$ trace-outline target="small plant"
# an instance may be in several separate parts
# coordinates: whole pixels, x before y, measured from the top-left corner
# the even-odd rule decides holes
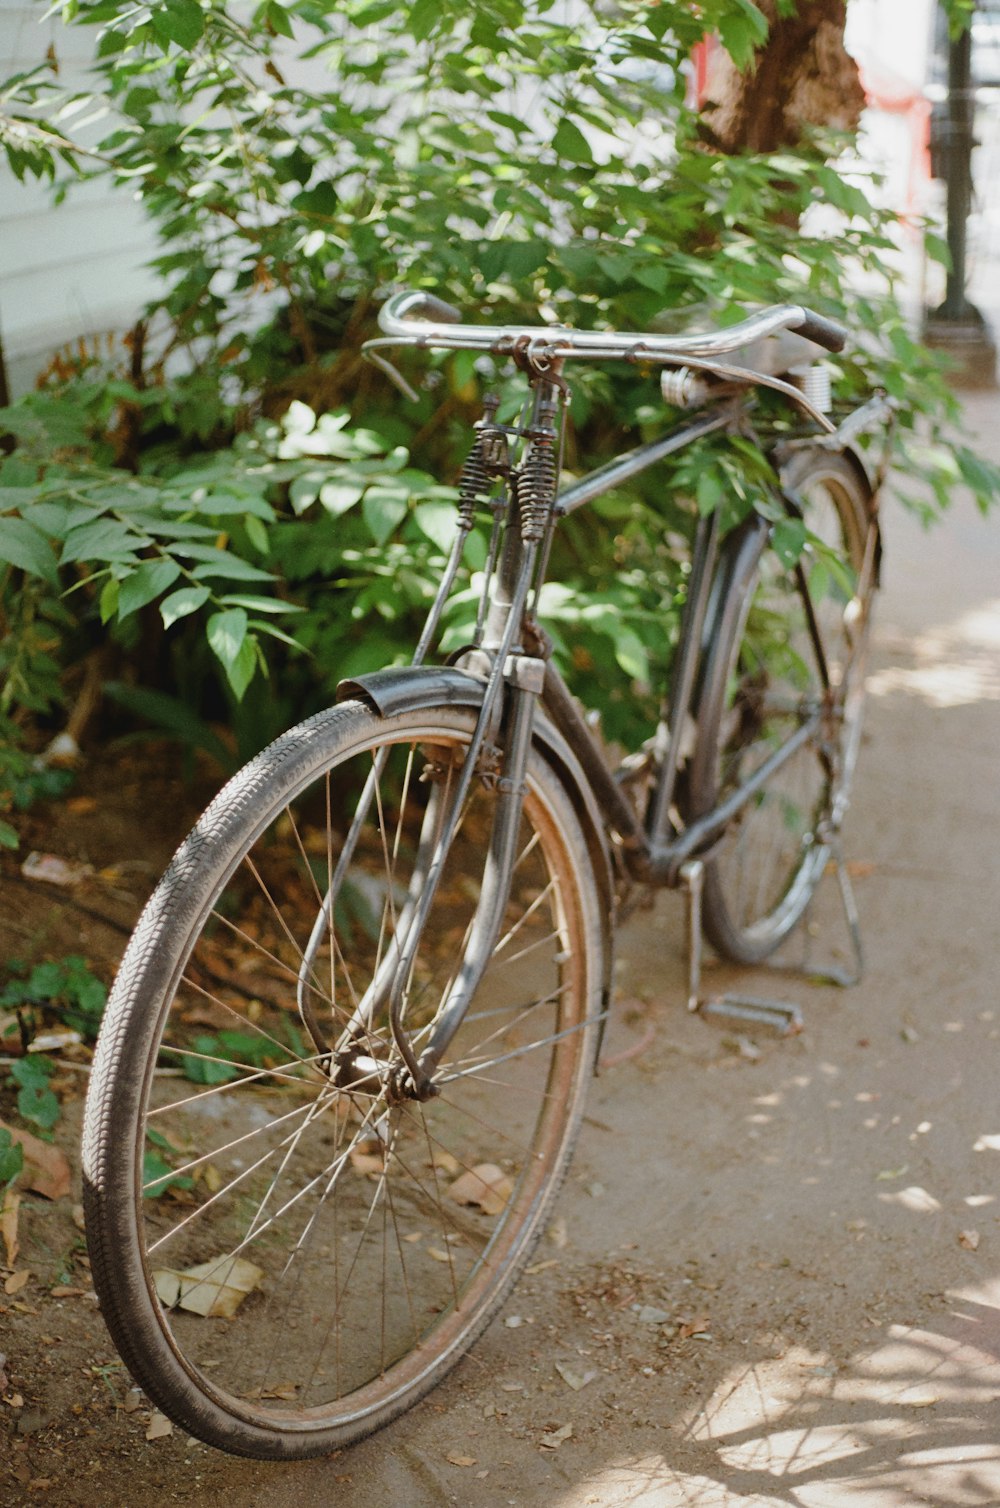
[[[61,1117],[61,1108],[58,1098],[51,1088],[49,1082],[54,1070],[52,1062],[38,1054],[24,1057],[14,1062],[10,1070],[10,1077],[18,1087],[17,1106],[20,1115],[44,1131],[51,1131]]]
[[[0,712],[0,848],[17,849],[19,842],[17,831],[6,819],[8,813],[26,811],[38,800],[50,799],[63,795],[73,782],[73,774],[68,770],[49,768],[28,753],[21,745],[19,728]]]
[[[0,1127],[0,1192],[4,1192],[17,1178],[22,1170],[24,1162],[23,1148],[15,1139],[7,1127]]]
[[[9,966],[13,975],[24,974],[23,978],[13,977],[0,991],[0,1007],[16,1008],[24,1021],[30,1015],[42,1012],[80,1034],[88,1043],[96,1040],[107,997],[107,988],[92,972],[85,958],[79,955],[68,955],[59,960],[43,962],[35,965],[27,973],[22,964],[12,960]]]
[[[173,1189],[187,1191],[194,1188],[194,1179],[175,1172],[164,1154],[178,1152],[168,1139],[155,1130],[147,1128],[146,1137],[148,1143],[143,1160],[143,1180],[144,1198],[158,1198]]]

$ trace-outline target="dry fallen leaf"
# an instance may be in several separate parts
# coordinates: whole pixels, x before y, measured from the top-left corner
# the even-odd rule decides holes
[[[59,1149],[38,1139],[30,1133],[8,1125],[0,1120],[0,1128],[8,1131],[13,1141],[21,1144],[25,1165],[17,1180],[18,1187],[32,1191],[53,1200],[63,1197],[70,1192],[70,1166],[67,1158]]]
[[[557,1430],[543,1434],[539,1442],[541,1447],[550,1450],[557,1450],[561,1444],[573,1435],[573,1425],[568,1423]]]
[[[31,852],[21,865],[21,873],[26,878],[62,887],[73,887],[80,883],[94,872],[90,864],[64,859],[56,855],[37,852]]]
[[[66,799],[64,803],[66,810],[75,815],[83,815],[91,813],[97,809],[98,803],[95,797],[84,795]]]
[[[547,1232],[549,1241],[559,1249],[564,1249],[568,1241],[568,1235],[565,1217],[559,1216],[550,1225]]]
[[[677,1334],[679,1339],[686,1339],[701,1335],[707,1334],[710,1323],[709,1317],[705,1315],[698,1315],[689,1322],[682,1322],[679,1326]]]
[[[349,1155],[352,1166],[359,1173],[364,1175],[373,1174],[382,1174],[385,1166],[384,1161],[381,1155],[374,1155],[358,1151],[352,1151]]]
[[[242,1258],[223,1256],[181,1271],[162,1269],[153,1272],[157,1295],[165,1308],[179,1308],[206,1317],[232,1317],[247,1295],[259,1286],[264,1276],[263,1270]]]
[[[145,1435],[147,1442],[172,1435],[173,1425],[167,1417],[158,1411],[153,1411]]]
[[[62,1051],[67,1048],[79,1044],[83,1039],[81,1033],[72,1029],[64,1027],[56,1027],[37,1034],[32,1038],[27,1051],[32,1054]]]
[[[575,1370],[570,1366],[556,1361],[555,1369],[562,1379],[575,1391],[580,1391],[599,1376],[598,1370],[592,1369],[582,1373]]]
[[[476,1465],[476,1458],[453,1451],[446,1453],[445,1459],[452,1464],[461,1467],[470,1467]]]
[[[201,1172],[201,1179],[206,1189],[211,1193],[217,1193],[222,1186],[222,1176],[215,1164],[210,1162],[203,1165]]]
[[[980,1243],[980,1235],[978,1231],[971,1229],[959,1232],[958,1241],[963,1248],[974,1251],[977,1250]]]
[[[20,1203],[20,1195],[10,1186],[5,1192],[2,1209],[0,1213],[0,1231],[3,1237],[6,1253],[6,1265],[12,1270],[15,1266],[19,1249],[18,1228],[18,1215]]]
[[[5,1295],[12,1296],[22,1291],[30,1279],[32,1272],[28,1269],[23,1269],[7,1278],[4,1285]]]
[[[656,1326],[661,1325],[670,1320],[671,1316],[669,1312],[656,1306],[644,1304],[635,1306],[635,1313],[640,1322]]]
[[[452,1154],[444,1150],[439,1150],[434,1153],[432,1166],[436,1169],[453,1177],[458,1175],[461,1171],[461,1164]]]
[[[427,1247],[427,1255],[437,1262],[448,1263],[451,1259],[448,1252],[435,1247]]]
[[[448,1198],[461,1205],[474,1205],[489,1215],[496,1215],[504,1210],[513,1192],[513,1184],[500,1167],[490,1163],[482,1163],[463,1173],[447,1190]]]

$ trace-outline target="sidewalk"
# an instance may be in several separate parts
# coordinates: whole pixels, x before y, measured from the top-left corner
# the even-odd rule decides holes
[[[798,1039],[743,1036],[685,1015],[680,954],[681,902],[669,894],[630,923],[622,939],[621,999],[608,1048],[613,1065],[596,1084],[580,1147],[550,1240],[502,1315],[446,1384],[396,1425],[334,1460],[283,1468],[224,1460],[192,1444],[190,1503],[229,1499],[262,1508],[332,1501],[342,1508],[387,1504],[591,1508],[887,1508],[1000,1503],[1000,1107],[996,1093],[1000,1019],[995,958],[1000,887],[1000,519],[985,520],[960,499],[949,519],[929,534],[892,502],[866,741],[846,845],[863,918],[869,961],[863,985],[847,993],[758,974],[750,986],[801,1000],[807,1027]],[[988,394],[967,405],[984,449],[1000,459],[1000,398]]]

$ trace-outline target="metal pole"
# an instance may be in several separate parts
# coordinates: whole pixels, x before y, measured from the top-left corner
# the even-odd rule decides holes
[[[944,303],[925,317],[924,339],[928,345],[946,352],[955,364],[949,379],[958,387],[991,388],[996,386],[996,347],[982,315],[967,297],[967,224],[972,205],[972,153],[974,148],[975,92],[972,75],[972,29],[967,25],[959,36],[948,38],[948,95],[941,144],[947,191],[947,241],[951,260]]]
[[[967,223],[972,204],[972,175],[971,162],[973,146],[974,94],[971,71],[971,29],[965,28],[958,37],[950,39],[948,58],[947,225],[947,239],[952,265],[948,273],[945,302],[937,312],[937,319],[960,321],[978,321],[980,316],[967,299],[965,290],[966,278]]]

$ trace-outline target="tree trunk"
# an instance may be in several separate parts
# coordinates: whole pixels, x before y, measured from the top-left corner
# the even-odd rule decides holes
[[[847,0],[801,0],[796,15],[778,18],[776,0],[755,0],[771,24],[768,40],[758,51],[752,68],[741,75],[721,48],[713,60],[707,83],[705,115],[716,146],[725,153],[772,152],[797,143],[805,126],[814,125],[846,130],[855,129],[865,102],[856,64],[843,47]]]

